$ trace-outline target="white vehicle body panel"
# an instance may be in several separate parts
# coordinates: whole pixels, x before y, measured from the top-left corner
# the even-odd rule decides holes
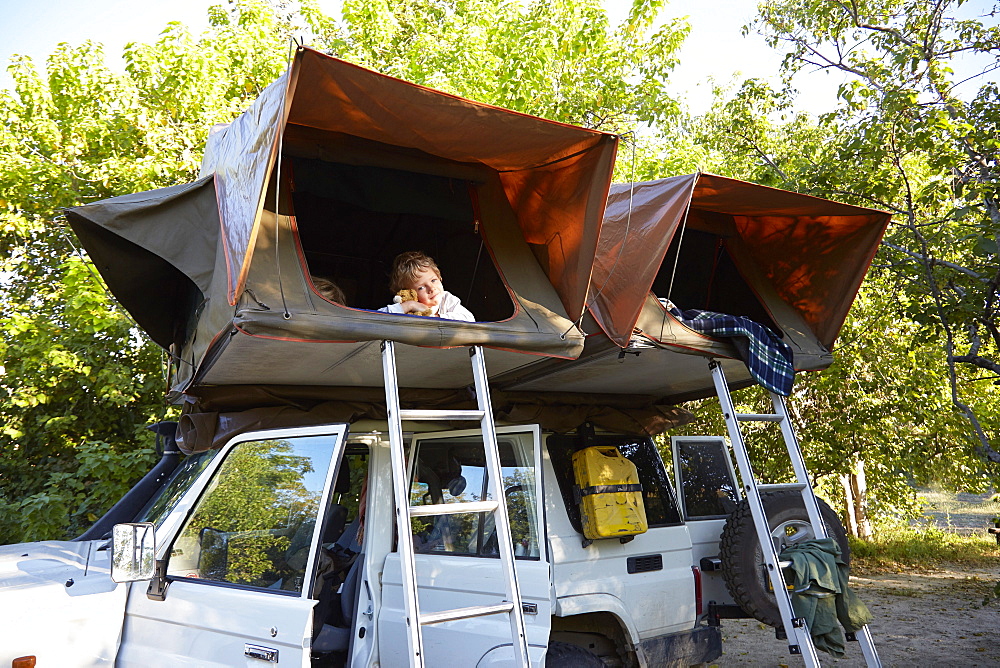
[[[220,666],[264,666],[268,663],[244,656],[245,643],[263,646],[278,651],[278,666],[309,666],[308,648],[314,600],[190,581],[176,581],[170,584],[165,601],[154,601],[146,597],[147,582],[133,583],[126,618],[123,643],[116,666],[143,668],[182,666],[199,667]]]
[[[39,666],[120,666],[124,668],[230,666],[253,668],[269,665],[309,668],[314,606],[310,585],[287,591],[213,580],[200,567],[190,536],[181,540],[201,502],[220,488],[220,471],[232,451],[242,443],[306,436],[330,436],[333,460],[324,478],[315,474],[317,498],[321,495],[309,549],[306,583],[315,571],[323,515],[331,502],[339,463],[350,445],[367,447],[367,510],[353,617],[346,620],[350,628],[349,667],[367,668],[407,666],[400,558],[394,547],[395,531],[388,444],[380,431],[347,435],[347,425],[336,425],[246,433],[228,442],[189,485],[157,528],[157,559],[168,560],[168,585],[164,601],[147,598],[148,581],[117,585],[110,580],[110,541],[37,543],[0,547],[0,585],[4,597],[0,612],[0,668],[18,656],[37,655]],[[553,618],[604,612],[617,618],[640,666],[648,662],[641,645],[651,639],[690,632],[697,627],[692,553],[718,553],[719,519],[655,527],[625,543],[616,539],[596,540],[584,546],[570,518],[538,425],[499,427],[497,436],[516,435],[519,462],[509,471],[534,469],[533,501],[526,504],[538,546],[520,543],[531,558],[515,559],[518,584],[528,612],[524,617],[532,666],[544,666]],[[425,551],[414,555],[422,613],[498,603],[506,597],[500,560],[484,549],[481,526],[478,552]],[[422,627],[426,665],[500,667],[514,664],[509,616],[498,614]],[[410,450],[411,458],[420,462],[419,445],[441,439],[466,439],[474,430],[417,433]],[[629,558],[659,555],[663,568],[628,574]],[[704,577],[706,603],[725,589],[716,573]],[[248,645],[277,652],[276,664],[247,656]],[[532,487],[504,481],[508,493]],[[476,487],[467,467],[462,472]]]
[[[678,505],[691,537],[693,551],[691,558],[693,564],[700,565],[702,558],[718,558],[720,551],[720,537],[725,526],[727,515],[706,516],[691,513],[687,506],[685,472],[680,451],[681,441],[689,445],[702,445],[709,453],[716,456],[714,471],[716,475],[728,478],[726,488],[732,490],[738,500],[742,498],[742,491],[737,481],[736,473],[728,453],[728,448],[725,438],[716,436],[673,436],[670,441]],[[723,578],[721,570],[703,571],[702,582],[703,601],[706,606],[711,602],[728,605],[735,605]],[[704,483],[705,474],[703,468],[699,467],[698,475],[695,480]],[[715,482],[719,483],[719,478],[713,476]]]
[[[416,562],[421,611],[426,613],[471,606],[496,604],[504,598],[504,584],[498,560],[454,556],[417,554]],[[427,666],[475,666],[490,650],[501,646],[497,660],[503,657],[508,665],[514,665],[509,616],[499,614],[423,626],[423,642]],[[383,593],[382,608],[379,616],[380,656],[384,666],[406,665],[405,626],[398,552],[392,553],[386,559],[383,577]],[[538,605],[538,615],[524,615],[532,666],[542,666],[549,633],[550,609],[547,564],[518,561],[517,570],[523,602]]]
[[[694,564],[699,564],[702,558],[714,558],[719,556],[720,550],[720,537],[726,523],[726,519],[703,519],[699,520],[688,520],[687,525],[692,541],[692,560]],[[721,570],[702,571],[702,596],[705,607],[711,602],[719,604],[733,604],[733,599],[726,586]]]
[[[505,599],[505,585],[499,558],[442,554],[415,554],[420,610],[425,613],[498,603]],[[426,666],[514,665],[509,615],[497,614],[425,626],[422,630]],[[550,628],[551,610],[549,564],[543,547],[538,559],[515,559],[515,569],[523,603],[534,606],[538,613],[523,615],[529,646],[529,657],[533,666],[543,666]],[[380,643],[379,655],[384,666],[406,665],[406,646],[396,639],[405,639],[405,615],[399,554],[394,552],[386,556],[382,577],[382,601],[378,624]],[[496,434],[530,434],[535,478],[534,499],[542,499],[542,477],[540,473],[540,430],[535,427],[499,427]],[[478,431],[437,432],[432,435],[413,438],[416,443],[479,433]],[[544,519],[535,514],[537,536],[544,536]],[[485,664],[479,664],[488,655]]]
[[[691,552],[691,538],[685,525],[654,527],[624,544],[615,539],[598,540],[583,548],[581,542],[582,536],[572,527],[559,491],[554,483],[547,486],[545,493],[546,514],[553,567],[557,614],[561,616],[611,610],[605,597],[611,597],[620,602],[620,609],[628,612],[621,621],[640,638],[689,631],[694,625],[696,617]],[[628,574],[627,567],[629,557],[661,554],[663,568],[652,572]],[[544,478],[555,482],[551,461],[546,450],[543,454]],[[598,607],[589,610],[589,603]]]
[[[126,597],[127,585],[114,583],[110,578],[109,559],[110,549],[100,549],[109,541],[72,542],[65,540],[0,546],[0,588],[4,592],[0,608],[0,665],[9,666],[12,659],[34,654],[39,666],[80,667],[113,665],[119,644]],[[53,628],[59,628],[58,642],[53,641]]]

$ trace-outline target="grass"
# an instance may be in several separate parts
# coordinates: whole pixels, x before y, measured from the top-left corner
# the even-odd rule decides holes
[[[993,521],[1000,513],[1000,496],[993,492],[982,494],[956,493],[933,487],[918,490],[925,515],[923,520],[940,528],[961,533],[971,533],[980,532],[984,527],[992,525]]]
[[[924,527],[902,527],[882,528],[873,539],[865,540],[851,538],[852,572],[856,574],[870,574],[908,570],[933,570],[947,568],[985,568],[1000,565],[1000,547],[993,536],[982,533],[965,535],[943,530],[932,526]]]

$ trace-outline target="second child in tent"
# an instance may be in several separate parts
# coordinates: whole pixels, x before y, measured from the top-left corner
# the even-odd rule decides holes
[[[423,314],[448,319],[475,322],[475,316],[463,305],[458,297],[444,290],[440,270],[432,258],[419,251],[410,251],[399,254],[394,260],[390,279],[390,290],[396,293],[408,290],[415,292],[416,298],[402,299],[378,310],[383,312],[402,314]]]
[[[315,276],[311,276],[311,280],[317,292],[326,300],[343,305],[347,305],[346,298],[342,289],[335,283],[328,279]]]

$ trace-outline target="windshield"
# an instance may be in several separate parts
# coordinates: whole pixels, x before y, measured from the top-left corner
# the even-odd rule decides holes
[[[219,449],[212,449],[207,451],[187,456],[173,473],[170,479],[159,494],[151,500],[134,521],[139,522],[152,522],[158,529],[162,522],[169,514],[188,488],[218,453]]]

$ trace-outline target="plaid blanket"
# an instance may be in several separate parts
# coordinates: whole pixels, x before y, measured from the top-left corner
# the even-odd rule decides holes
[[[790,395],[794,378],[793,355],[789,346],[770,329],[744,316],[736,316],[700,310],[681,310],[671,304],[667,304],[670,313],[691,329],[710,336],[733,338],[733,342],[746,363],[752,377],[769,391],[785,396]]]

